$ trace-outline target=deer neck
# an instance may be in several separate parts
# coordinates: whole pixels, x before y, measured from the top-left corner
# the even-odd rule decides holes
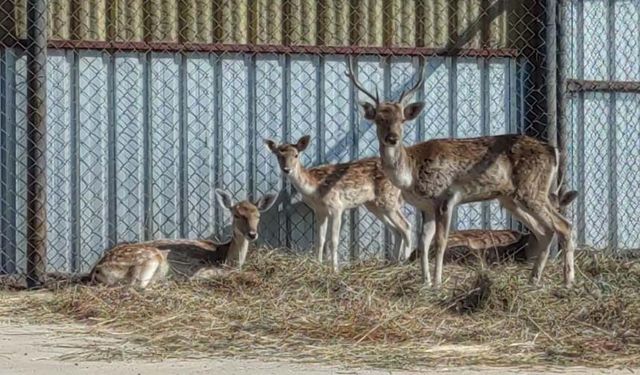
[[[386,176],[397,188],[402,189],[409,188],[413,182],[412,168],[411,167],[410,158],[406,151],[406,148],[401,144],[393,146],[384,145],[380,142],[380,152],[382,165]]]
[[[229,244],[229,249],[227,255],[226,263],[231,266],[234,266],[241,269],[246,259],[246,254],[247,256],[249,242],[244,235],[234,228],[232,240]]]
[[[317,187],[312,177],[309,173],[301,164],[297,164],[297,165],[287,176],[289,180],[299,193],[303,195],[310,195],[315,192]]]

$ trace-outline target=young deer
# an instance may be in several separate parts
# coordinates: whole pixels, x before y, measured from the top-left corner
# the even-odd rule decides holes
[[[282,171],[301,194],[304,202],[312,208],[316,217],[316,231],[318,238],[315,245],[316,257],[322,263],[327,228],[330,234],[329,247],[332,258],[333,270],[338,271],[338,243],[343,212],[362,205],[391,228],[395,238],[395,257],[400,256],[411,248],[411,227],[401,211],[403,202],[398,189],[394,187],[384,175],[379,158],[368,158],[348,163],[324,165],[306,169],[300,161],[299,154],[307,148],[310,142],[310,135],[299,139],[296,144],[285,144],[277,145],[273,140],[265,140],[267,147],[277,158]]]
[[[209,240],[165,239],[134,243],[119,244],[107,251],[91,271],[90,277],[93,282],[105,284],[110,286],[122,283],[127,283],[132,286],[144,289],[150,284],[166,278],[170,270],[178,276],[195,277],[208,267],[227,265],[241,268],[245,261],[249,243],[258,238],[258,226],[261,212],[268,210],[276,200],[277,195],[271,194],[266,195],[255,202],[243,201],[233,204],[231,197],[228,193],[220,189],[216,189],[217,198],[221,205],[230,211],[233,215],[232,223],[233,233],[232,238],[229,242],[218,244]]]
[[[349,59],[347,74],[355,86],[373,101],[361,103],[365,118],[375,123],[384,172],[394,185],[401,189],[404,199],[421,211],[423,220],[419,247],[421,254],[422,277],[428,286],[432,284],[428,266],[428,251],[434,235],[436,248],[435,287],[441,286],[443,261],[453,210],[457,204],[496,199],[518,219],[526,225],[535,237],[539,255],[532,271],[531,282],[538,284],[548,257],[550,244],[555,232],[565,244],[564,257],[564,279],[566,287],[571,287],[574,277],[574,248],[571,223],[554,208],[549,198],[550,189],[558,170],[558,151],[549,144],[524,135],[503,135],[461,139],[436,139],[405,147],[402,143],[405,123],[416,118],[425,106],[424,102],[405,103],[422,86],[425,78],[424,72],[416,85],[401,94],[398,101],[381,101],[363,88],[353,73],[353,60]]]
[[[510,260],[517,261],[524,261],[534,259],[537,254],[527,254],[526,250],[531,240],[531,234],[527,234],[514,230],[463,230],[451,232],[448,238],[446,252],[444,258],[444,262],[458,262],[470,259],[479,259],[483,261],[487,264],[500,263]],[[563,194],[557,192],[550,194],[550,199],[554,207],[560,209],[568,206],[577,196],[577,191],[570,191]],[[415,250],[408,260],[413,261],[419,257]]]

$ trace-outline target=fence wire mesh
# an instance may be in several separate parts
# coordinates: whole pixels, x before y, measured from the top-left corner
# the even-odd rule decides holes
[[[225,188],[238,200],[280,191],[279,204],[261,218],[261,243],[307,251],[314,240],[314,214],[281,174],[275,157],[262,145],[263,138],[292,142],[309,133],[312,146],[302,154],[305,166],[349,161],[378,154],[375,130],[357,111],[358,96],[345,75],[347,55],[356,56],[358,77],[368,90],[377,86],[385,98],[392,99],[416,80],[425,56],[427,80],[415,99],[428,102],[423,115],[408,129],[405,144],[438,137],[464,137],[519,132],[556,142],[555,103],[548,104],[549,92],[555,89],[555,42],[547,27],[557,1],[455,0],[321,0],[164,0],[142,1],[0,0],[1,227],[1,273],[26,272],[28,245],[37,241],[28,207],[44,211],[32,203],[30,173],[45,165],[28,157],[34,123],[28,121],[30,110],[41,108],[27,89],[34,74],[28,69],[38,37],[46,39],[46,90],[38,93],[46,105],[46,144],[39,143],[47,159],[43,183],[46,194],[46,264],[49,271],[86,272],[108,247],[118,242],[170,237],[228,237],[230,217],[215,201],[214,187]],[[569,62],[564,68],[569,88],[566,113],[567,149],[569,184],[582,192],[572,211],[580,245],[632,249],[640,247],[637,185],[640,166],[639,94],[627,89],[640,81],[640,0],[568,0],[559,2],[565,49],[558,52]],[[340,244],[342,260],[385,256],[391,247],[391,236],[382,223],[363,208],[345,214]],[[456,228],[499,228],[513,225],[509,217],[493,202],[460,206],[456,215]],[[625,92],[591,92],[588,81],[628,81]],[[46,3],[44,22],[27,23],[27,14]],[[418,219],[411,206],[404,209],[415,229]]]

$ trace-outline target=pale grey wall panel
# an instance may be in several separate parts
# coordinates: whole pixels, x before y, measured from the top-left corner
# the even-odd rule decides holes
[[[615,21],[614,25],[615,73],[615,80],[640,81],[640,1],[637,0],[613,1],[614,7],[614,17]]]
[[[117,54],[115,60],[115,122],[116,194],[117,206],[116,233],[118,241],[134,241],[143,239],[143,232],[144,190],[143,186],[144,176],[143,168],[144,158],[143,137],[144,139],[143,118],[143,59],[141,55],[135,54]]]
[[[423,114],[424,139],[437,138],[443,138],[451,136],[449,129],[451,116],[450,109],[449,80],[451,73],[450,65],[448,63],[451,59],[439,58],[429,58],[427,61],[428,66],[426,72],[427,76],[424,87],[424,96],[426,104]]]
[[[187,158],[188,214],[188,237],[195,238],[214,234],[215,222],[215,159],[215,120],[216,116],[215,99],[216,92],[215,81],[215,58],[209,55],[190,55],[187,60],[186,105]]]
[[[640,216],[639,212],[640,206],[640,165],[640,94],[616,94],[616,114],[617,162],[616,166],[617,180],[617,196],[618,218],[617,233],[618,245],[623,249],[640,249]]]
[[[608,0],[592,0],[588,1],[584,1],[584,27],[583,31],[584,45],[584,79],[591,80],[603,80],[607,79],[607,63],[608,55],[606,46],[607,28],[606,24],[607,16],[607,8],[606,4]]]
[[[319,58],[301,55],[296,55],[291,57],[290,70],[290,125],[288,142],[295,143],[301,137],[305,135],[311,135],[311,143],[301,156],[301,161],[305,167],[311,167],[322,162],[320,155],[324,153],[323,146],[326,134],[322,131],[318,131],[318,127],[324,126],[324,121],[318,122],[321,106],[318,94],[320,85],[319,79],[321,67],[319,63]],[[301,201],[300,194],[293,193],[290,204],[285,203],[285,207],[289,207],[290,211],[284,213],[289,215],[288,222],[283,221],[285,229],[290,228],[289,234],[291,246],[298,250],[311,248],[314,239],[318,235],[308,228],[314,228],[315,222],[312,210]]]
[[[263,140],[267,138],[281,142],[284,122],[284,98],[282,94],[284,78],[284,58],[280,58],[276,55],[265,55],[257,58],[255,68],[256,87],[255,94],[255,164],[252,169],[255,180],[255,194],[254,199],[269,193],[278,193],[281,189],[281,174],[277,158],[267,148]],[[283,210],[274,209],[262,214],[260,236],[265,244],[272,246],[278,246],[281,242],[281,229],[279,225],[274,225],[284,218],[278,213]]]
[[[457,66],[457,106],[455,135],[461,138],[474,137],[482,135],[481,120],[481,71],[477,61],[459,59]],[[459,206],[457,210],[457,229],[464,229],[481,228],[483,224],[482,217],[481,203],[473,203]]]
[[[107,131],[107,60],[100,53],[92,52],[82,52],[79,57],[78,67],[79,81],[78,124],[77,145],[79,193],[80,259],[84,269],[89,269],[101,255],[104,249],[108,246],[107,221],[107,160],[108,156],[107,145],[108,136]]]
[[[153,56],[151,68],[151,155],[153,162],[151,167],[152,173],[152,208],[153,238],[173,238],[179,236],[178,188],[179,178],[179,122],[179,56],[168,54],[158,54]]]
[[[608,105],[607,94],[586,94],[584,106],[585,110],[584,119],[585,167],[584,185],[583,189],[585,197],[585,237],[587,245],[602,248],[608,245],[609,202],[607,198],[609,190],[607,166],[609,155],[608,143],[609,131],[607,124],[610,109]]]
[[[247,102],[248,98],[248,90],[247,86],[248,76],[247,57],[240,55],[226,55],[222,61],[222,86],[221,90],[222,100],[222,141],[217,144],[223,148],[221,166],[223,179],[221,186],[234,196],[234,200],[244,200],[248,191],[249,153],[250,141],[248,137],[249,118]],[[224,226],[228,226],[230,222],[230,214],[223,209]]]
[[[72,244],[71,231],[72,216],[71,211],[71,170],[73,166],[71,158],[71,144],[72,140],[70,123],[72,106],[70,102],[71,96],[70,84],[71,80],[72,57],[71,53],[57,51],[49,55],[47,63],[48,82],[47,113],[48,138],[47,159],[47,219],[49,227],[47,238],[48,253],[47,255],[50,267],[57,271],[70,271],[70,252]]]

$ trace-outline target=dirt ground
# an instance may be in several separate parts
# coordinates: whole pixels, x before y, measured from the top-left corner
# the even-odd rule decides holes
[[[71,355],[87,348],[97,347],[106,342],[112,344],[118,341],[117,337],[106,338],[89,335],[83,325],[37,325],[15,322],[5,318],[0,325],[0,374],[24,375],[29,374],[94,374],[99,372],[117,374],[212,374],[253,374],[276,375],[302,374],[306,375],[347,374],[379,375],[386,374],[426,374],[446,372],[458,374],[513,374],[517,373],[536,374],[623,374],[640,373],[628,370],[598,370],[579,368],[529,369],[503,368],[445,368],[415,372],[375,370],[355,370],[309,364],[300,364],[280,362],[268,362],[252,360],[214,359],[186,360],[168,360],[160,362],[142,361],[100,362],[86,362],[75,359],[65,360],[65,356]]]

